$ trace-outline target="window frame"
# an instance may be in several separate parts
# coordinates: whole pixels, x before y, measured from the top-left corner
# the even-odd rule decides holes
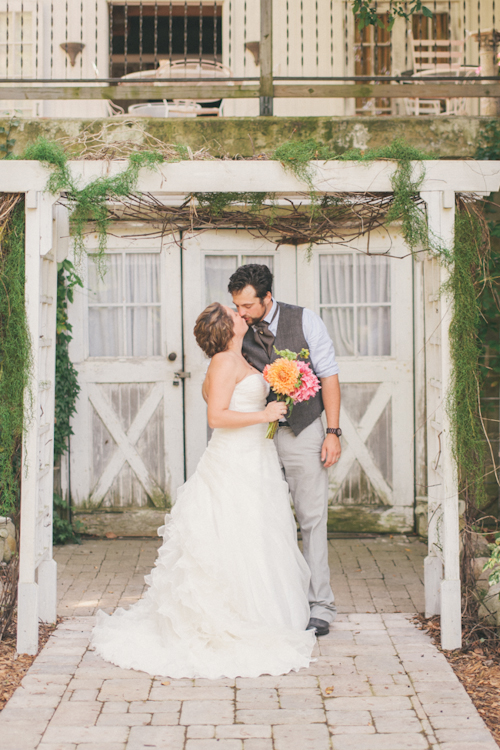
[[[315,310],[323,321],[322,309],[353,309],[354,355],[341,355],[336,351],[336,358],[344,360],[358,360],[379,359],[386,360],[395,358],[394,348],[394,329],[392,312],[394,304],[393,294],[394,290],[393,281],[393,265],[384,253],[371,253],[370,256],[386,257],[388,262],[390,289],[390,302],[371,302],[361,303],[357,301],[357,281],[358,265],[355,258],[363,254],[359,250],[343,248],[342,250],[321,250],[316,253],[315,268]],[[326,303],[321,303],[321,256],[349,256],[353,257],[352,302],[344,304]],[[373,308],[375,307],[388,307],[390,311],[389,315],[390,329],[390,353],[378,355],[364,355],[359,353],[358,309],[363,308]]]
[[[120,255],[122,259],[122,301],[118,303],[95,303],[91,302],[92,291],[90,287],[89,272],[90,259],[98,255],[98,252],[89,252],[87,256],[87,264],[86,283],[87,289],[85,311],[85,339],[86,359],[99,361],[104,360],[139,360],[143,361],[149,359],[157,360],[165,357],[166,348],[165,333],[167,329],[165,317],[166,313],[165,304],[166,275],[163,250],[159,248],[137,247],[114,248],[106,250],[104,257]],[[125,255],[151,254],[159,256],[159,285],[160,297],[158,302],[152,303],[130,303],[125,300],[126,268]],[[160,319],[160,353],[152,355],[136,355],[127,353],[127,310],[136,307],[149,307],[159,309]],[[116,355],[91,355],[90,328],[90,308],[122,308],[122,333],[123,353]]]

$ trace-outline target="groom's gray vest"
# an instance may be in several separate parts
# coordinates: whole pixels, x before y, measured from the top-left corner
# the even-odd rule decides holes
[[[280,308],[277,331],[274,346],[279,350],[287,349],[299,353],[302,348],[309,348],[303,332],[302,321],[303,308],[278,302]],[[295,435],[297,435],[320,416],[324,408],[320,390],[314,397],[305,402],[296,404],[287,420]],[[243,354],[252,365],[262,372],[266,365],[278,358],[273,349],[271,357],[254,341],[254,330],[250,326],[243,340]],[[276,398],[272,394],[270,398]]]

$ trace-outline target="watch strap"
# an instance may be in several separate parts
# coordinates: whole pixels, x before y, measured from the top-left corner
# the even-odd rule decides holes
[[[342,436],[342,432],[341,428],[330,428],[330,427],[326,429],[326,434],[334,434],[338,437]]]

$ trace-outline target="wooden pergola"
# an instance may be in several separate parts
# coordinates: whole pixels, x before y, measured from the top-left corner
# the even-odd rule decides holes
[[[57,197],[45,192],[49,171],[36,161],[3,161],[0,166],[0,191],[24,193],[26,210],[26,309],[33,350],[33,368],[31,376],[33,416],[24,438],[22,488],[18,628],[18,653],[36,654],[38,647],[38,622],[56,622],[57,567],[52,552],[53,443],[57,276],[57,262],[63,259],[68,249],[68,226],[64,208],[56,203]],[[442,646],[446,649],[458,648],[461,643],[461,598],[459,568],[459,502],[445,401],[451,370],[449,343],[450,303],[439,291],[448,272],[431,253],[421,253],[416,274],[422,276],[422,267],[426,264],[427,295],[431,294],[436,323],[426,343],[432,343],[432,355],[426,359],[427,413],[427,433],[429,512],[429,549],[425,564],[426,615],[441,614]],[[187,161],[164,165],[155,172],[141,172],[137,191],[150,193],[167,204],[194,192],[271,192],[300,202],[311,188],[274,161]],[[438,243],[451,249],[453,240],[456,192],[466,192],[484,196],[500,188],[500,161],[427,161],[420,193],[426,204],[430,231]],[[354,162],[312,162],[312,189],[319,194],[392,192],[391,178],[396,168],[395,162],[376,161],[367,165]],[[70,162],[71,173],[82,185],[100,176],[115,174],[123,169],[123,162]],[[418,175],[423,163],[415,161],[413,167]]]

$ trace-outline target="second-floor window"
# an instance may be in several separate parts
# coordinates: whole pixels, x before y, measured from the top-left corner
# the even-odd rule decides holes
[[[391,47],[392,43],[391,34],[387,27],[387,14],[380,14],[379,17],[383,25],[383,29],[377,26],[368,26],[359,31],[356,24],[355,31],[355,76],[377,76],[390,75],[392,64],[391,56],[392,52]],[[356,98],[356,114],[392,114],[391,99],[380,98]]]
[[[153,69],[157,67],[160,60],[169,59],[173,61],[184,59],[195,59],[222,60],[222,7],[213,2],[195,4],[164,2],[160,1],[155,3],[123,4],[111,4],[109,13],[112,43],[111,56],[111,77],[118,77],[141,70]]]

